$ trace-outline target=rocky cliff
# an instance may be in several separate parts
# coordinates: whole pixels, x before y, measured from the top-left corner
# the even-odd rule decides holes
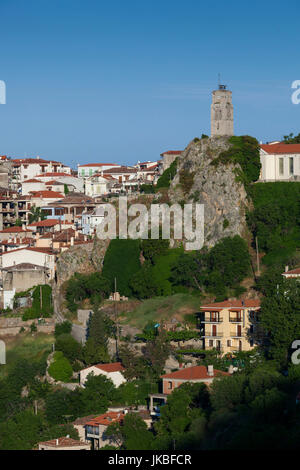
[[[109,244],[109,240],[100,240],[96,238],[92,243],[83,244],[74,246],[61,254],[58,259],[56,264],[57,268],[56,275],[57,273],[57,286],[59,287],[75,273],[82,273],[86,274],[101,270],[106,250]]]
[[[241,170],[239,165],[219,163],[218,165],[212,165],[212,161],[216,159],[221,153],[231,147],[227,137],[208,138],[196,139],[190,143],[178,159],[176,175],[172,181],[168,192],[171,203],[195,202],[204,204],[204,244],[209,247],[213,246],[223,237],[237,235],[244,236],[247,232],[245,213],[249,203],[245,189],[242,183],[238,181],[237,174]]]

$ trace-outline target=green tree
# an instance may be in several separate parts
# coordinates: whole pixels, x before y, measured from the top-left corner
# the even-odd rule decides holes
[[[108,378],[102,375],[96,376],[89,374],[85,383],[82,395],[84,405],[86,414],[98,413],[100,414],[106,412],[108,407],[114,399],[116,391],[116,389],[112,381]]]
[[[71,362],[75,361],[81,357],[82,349],[81,345],[70,335],[70,334],[67,333],[59,335],[56,339],[55,346],[56,351],[61,351],[66,358]]]
[[[272,358],[284,365],[287,363],[291,346],[294,340],[300,337],[300,287],[297,280],[290,279],[284,281],[279,287],[276,294],[263,299],[261,307],[260,323],[268,335],[268,339],[269,343],[268,350]]]
[[[29,217],[29,224],[36,222],[40,220],[44,220],[46,217],[41,207],[33,206],[32,207],[28,215]]]

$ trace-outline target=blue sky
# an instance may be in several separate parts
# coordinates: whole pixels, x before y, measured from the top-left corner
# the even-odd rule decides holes
[[[299,1],[226,1],[202,2],[198,0],[138,0],[80,0],[0,0],[1,37],[0,46],[0,79],[7,83],[7,105],[0,105],[0,153],[18,157],[39,155],[44,158],[60,160],[73,166],[77,163],[100,162],[118,162],[132,164],[139,160],[155,160],[163,150],[182,149],[196,136],[210,133],[210,113],[211,91],[216,87],[218,72],[233,93],[235,135],[250,134],[264,141],[276,139],[289,132],[300,133],[300,106],[291,103],[291,83],[300,78],[299,61],[300,48]]]

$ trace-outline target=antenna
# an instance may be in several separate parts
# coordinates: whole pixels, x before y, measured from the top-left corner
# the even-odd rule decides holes
[[[220,88],[221,81],[219,80],[221,80],[221,76],[219,72],[218,74],[218,88]]]

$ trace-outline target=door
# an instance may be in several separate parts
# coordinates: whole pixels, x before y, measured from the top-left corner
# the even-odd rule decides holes
[[[241,329],[241,325],[237,325],[237,336],[241,337],[242,336]]]

